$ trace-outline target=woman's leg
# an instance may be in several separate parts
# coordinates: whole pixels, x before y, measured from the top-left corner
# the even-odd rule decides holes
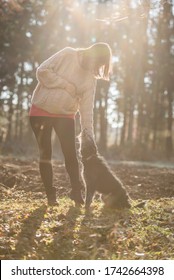
[[[54,128],[57,135],[59,139],[64,157],[65,161],[65,166],[67,171],[69,175],[70,180],[72,189],[71,194],[71,198],[77,202],[82,204],[83,200],[81,194],[82,185],[80,181],[79,170],[79,166],[76,152],[75,135],[75,122],[73,119],[63,118],[59,118],[57,121],[55,118],[54,124]]]
[[[48,200],[48,202],[50,205],[55,203],[56,201],[56,190],[53,186],[53,174],[51,160],[52,152],[51,141],[52,123],[51,118],[47,117],[36,117],[32,116],[34,117],[30,117],[30,123],[38,144],[39,150],[39,154],[40,158],[39,162],[39,166],[41,178],[44,185]]]

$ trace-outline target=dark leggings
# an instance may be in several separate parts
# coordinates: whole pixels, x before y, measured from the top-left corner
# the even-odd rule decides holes
[[[53,174],[51,161],[52,153],[51,136],[53,128],[57,136],[58,136],[61,146],[65,161],[65,166],[70,178],[71,186],[73,188],[78,188],[80,184],[79,179],[79,167],[76,153],[75,138],[75,123],[74,119],[67,118],[63,118],[35,116],[31,116],[30,119],[31,126],[36,138],[38,144],[39,150],[40,160],[39,164],[40,174],[46,191],[50,191],[53,186]]]

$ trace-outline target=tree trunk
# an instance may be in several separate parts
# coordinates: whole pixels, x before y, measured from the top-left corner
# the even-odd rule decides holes
[[[168,110],[167,127],[166,144],[166,154],[167,158],[170,158],[172,154],[173,150],[172,135],[172,125],[173,121],[172,106],[172,93],[170,90],[167,95],[168,99]]]

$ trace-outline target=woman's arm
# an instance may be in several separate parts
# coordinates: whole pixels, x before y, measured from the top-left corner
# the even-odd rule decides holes
[[[87,90],[84,93],[82,98],[79,103],[79,108],[81,125],[81,129],[87,129],[88,133],[94,138],[94,134],[93,119],[93,115],[94,101],[96,85],[96,81],[94,81],[93,85]]]
[[[63,68],[64,61],[65,59],[69,59],[68,56],[68,54],[61,54],[61,52],[59,52],[47,60],[42,63],[37,69],[36,74],[36,76],[39,82],[44,86],[48,88],[56,88],[56,87],[64,89],[73,93],[75,93],[75,86],[67,81],[67,80],[61,77],[61,75],[59,75],[59,70],[62,65]]]

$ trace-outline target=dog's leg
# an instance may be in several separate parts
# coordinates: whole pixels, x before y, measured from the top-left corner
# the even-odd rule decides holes
[[[89,209],[90,205],[91,205],[95,190],[94,192],[94,189],[89,186],[87,186],[86,189],[86,193],[85,204],[85,208],[88,209]]]

